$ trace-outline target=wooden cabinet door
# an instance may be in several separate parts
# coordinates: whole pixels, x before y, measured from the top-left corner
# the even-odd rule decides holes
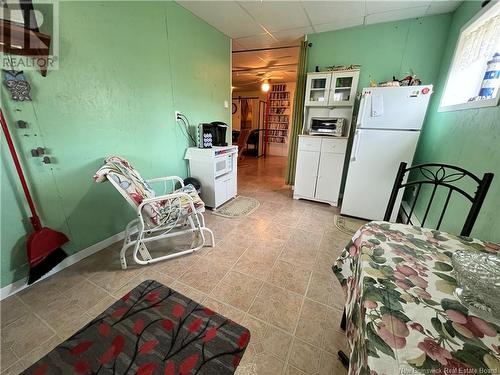
[[[344,159],[345,155],[336,153],[323,152],[320,156],[316,192],[315,196],[317,199],[337,203],[341,184]]]
[[[297,157],[295,184],[295,188],[294,193],[303,197],[314,198],[315,194],[319,159],[320,152],[299,150]]]

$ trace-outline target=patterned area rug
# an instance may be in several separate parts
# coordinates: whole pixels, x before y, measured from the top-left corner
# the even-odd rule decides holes
[[[216,215],[229,218],[238,218],[246,216],[250,214],[256,210],[260,205],[259,201],[251,197],[237,196],[236,198],[226,203],[212,213]]]
[[[363,225],[367,223],[367,221],[352,218],[338,215],[335,215],[334,220],[335,226],[342,232],[350,235],[354,235],[359,228]]]
[[[243,355],[251,335],[247,329],[153,280],[146,280],[114,304],[95,319],[28,369],[22,374],[136,374],[140,375],[167,374],[233,374]]]

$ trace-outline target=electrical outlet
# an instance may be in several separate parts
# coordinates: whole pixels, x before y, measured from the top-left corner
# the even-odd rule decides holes
[[[177,121],[181,118],[180,117],[179,115],[182,113],[180,111],[176,111],[174,112],[175,116],[175,121]]]

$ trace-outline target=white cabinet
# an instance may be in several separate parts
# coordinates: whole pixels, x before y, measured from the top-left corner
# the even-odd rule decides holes
[[[198,179],[201,183],[201,197],[207,207],[210,207],[215,209],[237,195],[237,160],[238,150],[237,146],[226,146],[224,147],[215,147],[204,149],[193,147],[187,149],[185,159],[189,160],[190,172],[191,176]]]
[[[352,70],[348,71],[323,72],[319,73],[308,73],[307,77],[305,101],[305,106],[328,107],[353,106],[355,99],[359,76],[359,70]]]
[[[296,166],[295,188],[294,193],[299,196],[310,197],[314,197],[315,195],[316,184],[320,154],[320,151],[315,151],[299,150]]]
[[[305,104],[305,106],[326,106],[328,105],[330,86],[332,75],[331,73],[308,73],[307,76]]]
[[[295,178],[294,199],[308,199],[328,203],[333,206],[337,206],[341,182],[346,149],[347,143],[347,139],[337,139],[330,137],[310,136],[300,135],[299,139]]]
[[[329,99],[329,106],[353,106],[355,99],[359,76],[359,71],[349,71],[345,72],[333,72],[332,74],[331,87]]]
[[[335,202],[335,206],[338,199],[338,194],[340,190],[341,180],[345,154],[339,154],[328,152],[321,152],[320,157],[317,180],[315,198],[324,201]]]

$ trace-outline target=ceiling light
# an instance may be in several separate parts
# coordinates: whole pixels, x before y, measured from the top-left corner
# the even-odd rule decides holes
[[[263,92],[268,92],[270,90],[270,86],[269,81],[268,82],[267,80],[262,83],[261,88]]]

